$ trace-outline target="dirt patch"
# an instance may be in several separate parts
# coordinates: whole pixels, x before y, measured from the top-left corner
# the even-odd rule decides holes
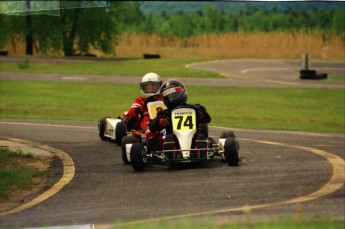
[[[10,163],[4,166],[9,167],[17,164],[24,165],[28,168],[34,170],[39,171],[39,175],[31,179],[31,183],[27,189],[21,189],[15,186],[8,197],[0,197],[0,213],[4,213],[21,205],[30,201],[39,195],[46,190],[53,186],[56,181],[59,180],[62,175],[62,163],[60,159],[56,156],[52,157],[35,157],[34,159],[24,156],[20,157],[17,157]]]

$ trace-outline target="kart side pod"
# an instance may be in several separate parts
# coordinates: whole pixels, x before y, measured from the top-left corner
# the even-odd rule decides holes
[[[103,140],[112,140],[116,141],[119,144],[121,144],[122,138],[127,135],[126,127],[122,120],[108,117],[104,117],[99,120],[98,125],[99,137]]]

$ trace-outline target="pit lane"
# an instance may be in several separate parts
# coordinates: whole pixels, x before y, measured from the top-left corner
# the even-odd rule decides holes
[[[246,218],[249,214],[252,219],[266,217],[293,216],[297,214],[304,217],[343,217],[344,209],[344,135],[273,131],[234,130],[241,144],[241,166],[231,167],[217,159],[204,167],[190,167],[171,170],[163,166],[152,166],[142,173],[134,172],[131,166],[122,164],[120,147],[111,142],[101,141],[97,135],[96,123],[88,122],[38,121],[1,120],[0,136],[18,138],[41,143],[63,151],[72,158],[75,168],[74,178],[63,188],[53,196],[27,209],[0,217],[0,227],[16,226],[21,227],[47,225],[67,225],[84,224],[107,225],[120,222],[133,223],[164,219],[175,219],[190,216],[211,216],[215,220],[223,219],[232,220]],[[224,128],[218,127],[210,127],[210,134],[216,138]]]

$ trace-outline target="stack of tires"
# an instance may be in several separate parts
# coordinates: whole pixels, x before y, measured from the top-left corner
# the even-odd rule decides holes
[[[327,79],[327,73],[322,73],[316,74],[318,73],[314,70],[300,70],[300,79],[319,79],[317,80],[323,79]]]

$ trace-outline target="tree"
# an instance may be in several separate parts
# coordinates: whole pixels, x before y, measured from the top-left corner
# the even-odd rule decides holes
[[[344,43],[345,41],[345,10],[337,9],[334,13],[332,19],[333,24],[333,28],[334,32],[338,35],[342,35]]]
[[[223,13],[217,8],[210,5],[206,5],[204,11],[205,11],[204,15],[205,31],[207,33],[211,33],[215,32],[218,33],[222,31],[223,29],[224,24],[223,23]]]
[[[112,2],[109,9],[101,8],[82,9],[78,8],[71,10],[64,10],[60,21],[63,46],[65,56],[70,56],[76,54],[77,50],[82,54],[87,54],[91,47],[98,48],[104,52],[110,52],[117,42],[117,35],[119,35],[119,27],[118,29],[119,19],[117,7],[121,6],[122,2],[116,4]]]
[[[37,46],[38,51],[46,52],[49,49],[57,51],[63,50],[65,56],[69,56],[77,54],[85,54],[89,52],[92,47],[97,48],[106,53],[112,51],[115,44],[117,43],[120,32],[119,25],[123,23],[121,15],[126,12],[123,10],[128,2],[120,2],[110,2],[108,8],[84,8],[76,7],[73,9],[61,9],[61,16],[32,15],[31,22],[30,35]],[[1,32],[7,35],[0,38],[0,43],[5,44],[12,37],[18,35],[22,37],[27,33],[27,29],[25,25],[25,17],[10,15],[0,15],[1,25],[21,25],[19,26],[1,26]],[[84,1],[80,1],[81,5]]]

